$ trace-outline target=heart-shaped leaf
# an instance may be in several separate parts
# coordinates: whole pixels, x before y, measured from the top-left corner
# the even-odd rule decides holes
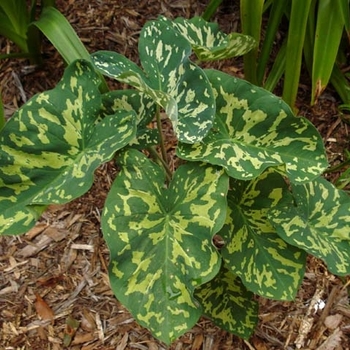
[[[267,216],[270,209],[275,207],[279,204],[292,205],[292,198],[282,176],[271,170],[265,172],[257,178],[250,181],[232,180],[228,197],[228,213],[225,225],[219,234],[226,243],[221,252],[226,264],[234,274],[239,276],[246,287],[255,293],[265,297],[280,300],[293,300],[304,274],[306,255],[304,251],[290,245],[280,238],[269,221]]]
[[[303,182],[311,180],[320,174],[328,166],[322,140],[316,129],[306,119],[294,117],[288,105],[271,93],[247,82],[215,70],[205,70],[212,84],[216,96],[216,118],[213,127],[207,136],[202,141],[192,145],[180,144],[176,152],[182,159],[203,161],[224,167],[231,177],[244,180],[251,179],[262,173],[266,168],[271,167],[283,166],[284,171],[292,182]]]
[[[147,22],[141,32],[139,44],[139,53],[144,72],[136,65],[124,57],[114,52],[102,51],[93,54],[92,58],[96,66],[102,73],[121,81],[127,83],[148,95],[158,104],[163,107],[171,120],[178,139],[185,143],[200,142],[212,126],[215,112],[215,100],[211,86],[205,74],[202,69],[190,61],[191,47],[188,41],[172,26],[172,21],[161,19]]]
[[[54,89],[35,96],[14,115],[0,132],[0,223],[0,233],[17,234],[25,232],[33,225],[46,205],[52,203],[65,203],[84,194],[92,186],[94,170],[101,164],[111,159],[116,150],[125,146],[134,138],[136,126],[135,112],[120,111],[100,120],[101,96],[98,88],[100,81],[92,65],[84,61],[77,61],[67,68],[61,81]]]
[[[201,309],[193,294],[195,288],[212,279],[219,272],[221,259],[212,242],[212,237],[224,224],[226,209],[226,196],[228,185],[228,178],[222,170],[212,166],[191,164],[180,166],[175,173],[168,189],[164,187],[165,175],[161,168],[136,150],[128,150],[121,155],[120,164],[121,170],[116,179],[107,198],[102,219],[102,229],[111,253],[110,272],[110,282],[115,295],[130,311],[138,322],[151,330],[155,336],[165,342],[169,343],[192,327],[201,315]]]
[[[257,325],[258,319],[258,303],[253,298],[254,294],[246,289],[239,278],[232,273],[223,263],[221,269],[215,278],[201,286],[197,289],[195,295],[203,307],[203,311],[206,316],[213,320],[213,322],[221,328],[242,338],[249,338]]]
[[[296,206],[285,206],[282,204],[273,209],[270,214],[269,218],[276,229],[281,238],[290,244],[300,248],[324,261],[331,273],[338,275],[350,275],[350,197],[346,192],[339,190],[326,180],[320,177],[311,182],[301,185],[293,185],[292,189],[296,202]]]

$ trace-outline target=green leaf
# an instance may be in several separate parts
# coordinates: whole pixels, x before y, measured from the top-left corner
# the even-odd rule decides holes
[[[115,90],[102,95],[103,112],[107,115],[113,114],[118,110],[135,111],[136,115],[137,129],[137,135],[129,144],[140,149],[148,148],[151,145],[155,145],[159,144],[159,133],[157,129],[151,129],[148,125],[154,118],[156,111],[156,106],[153,100],[147,95],[134,90]]]
[[[136,115],[136,119],[137,125],[145,126],[153,120],[155,115],[156,109],[153,99],[143,93],[133,90],[128,90],[116,90],[108,92],[102,95],[102,100],[103,106],[107,115],[115,113],[118,110],[135,111]]]
[[[43,209],[41,206],[53,203],[64,203],[80,196],[89,189],[93,181],[93,172],[100,164],[111,159],[116,150],[125,146],[135,137],[136,119],[133,112],[119,111],[100,121],[101,97],[98,88],[100,81],[91,64],[84,61],[78,61],[67,68],[61,81],[54,89],[35,96],[18,111],[5,125],[0,134],[0,223],[1,221],[0,234],[19,234],[28,230],[38,217],[38,211],[28,206],[37,205],[40,213]]]
[[[344,0],[323,0],[318,2],[317,23],[315,34],[314,50],[313,55],[312,80],[312,85],[311,106],[315,103],[328,84],[336,59],[339,48],[342,35],[344,28],[344,19],[342,16],[342,11]],[[348,3],[346,7],[350,7]]]
[[[209,3],[206,8],[202,16],[203,19],[207,21],[213,16],[217,9],[219,7],[223,0],[210,0]]]
[[[284,11],[288,8],[289,4],[289,0],[285,1],[272,1],[272,5],[270,11],[269,9],[268,21],[265,27],[264,40],[263,38],[261,48],[259,54],[257,66],[257,85],[262,86],[266,86],[263,82],[266,72],[266,68],[271,56],[272,49],[275,42],[278,31],[279,26],[283,16]],[[271,70],[270,71],[267,78],[275,80],[279,80],[281,77]],[[267,90],[271,91],[274,89],[269,89]],[[280,53],[281,48],[279,48]],[[260,32],[259,37],[260,39]]]
[[[12,41],[24,52],[28,52],[27,40],[27,36],[26,34],[29,23],[29,14],[27,9],[27,5],[25,0],[2,0],[0,4],[0,35],[4,36]]]
[[[317,178],[311,182],[301,185],[293,185],[292,188],[296,203],[296,206],[288,206],[280,205],[273,209],[269,215],[269,219],[276,228],[278,234],[288,243],[298,247],[315,256],[323,260],[327,265],[330,272],[337,275],[346,275],[350,274],[350,196],[345,192],[337,189],[330,183],[322,178]]]
[[[307,23],[310,7],[312,0],[291,0],[291,6],[290,20],[288,32],[285,73],[284,77],[283,94],[283,100],[293,108],[295,103],[299,84],[302,61],[302,55],[306,32]]]
[[[346,104],[350,104],[350,77],[346,76],[336,63],[333,68],[332,74],[331,77],[331,82],[333,86],[336,90],[339,96],[345,105]]]
[[[316,129],[305,118],[295,118],[289,107],[280,99],[264,89],[255,86],[245,81],[215,70],[206,70],[216,96],[216,102],[217,110],[214,125],[207,137],[200,142],[192,145],[180,144],[177,150],[178,157],[188,160],[203,161],[224,167],[231,177],[244,180],[251,179],[259,175],[267,168],[283,165],[284,171],[292,182],[303,182],[311,180],[320,174],[328,166],[322,140]]]
[[[55,2],[52,0],[48,0],[44,6],[43,10],[38,20],[32,23],[31,30],[35,27],[40,30],[58,51],[68,65],[76,60],[81,59],[92,62],[92,60],[90,55],[83,43],[80,39],[72,26],[63,14],[55,8],[50,6],[50,3]],[[100,75],[100,91],[105,92],[109,90],[107,84],[102,75]]]
[[[217,23],[209,22],[205,21],[202,17],[195,17],[190,19],[178,18],[174,20],[173,25],[178,32],[189,41],[198,59],[202,61],[210,61],[222,59],[226,59],[242,55],[248,52],[257,45],[256,44],[255,40],[249,36],[237,33],[226,34],[220,31]]]
[[[187,40],[173,28],[171,22],[163,19],[147,22],[141,32],[139,44],[139,53],[144,72],[138,66],[121,55],[113,52],[101,51],[92,55],[95,65],[102,73],[128,84],[147,94],[158,104],[163,107],[171,120],[178,139],[186,143],[200,142],[212,126],[215,112],[215,101],[210,84],[203,70],[189,60],[191,48]]]
[[[212,242],[212,237],[222,226],[225,220],[228,179],[224,172],[216,167],[189,164],[178,167],[168,189],[164,188],[165,175],[162,169],[139,152],[131,149],[121,155],[120,164],[121,170],[112,186],[106,201],[102,219],[102,230],[111,253],[110,272],[110,282],[115,295],[130,311],[138,323],[150,329],[153,335],[165,342],[169,343],[192,327],[201,315],[201,309],[193,294],[195,288],[212,279],[219,272],[221,259]]]
[[[274,62],[269,73],[266,78],[265,82],[263,86],[266,90],[271,91],[273,91],[277,85],[283,75],[285,68],[287,40],[285,39],[282,43],[280,47],[277,55],[274,60]]]
[[[345,26],[345,30],[349,41],[350,43],[350,11],[349,0],[341,0],[341,14],[342,20]]]
[[[249,181],[233,180],[230,187],[233,189],[228,192],[228,212],[226,222],[219,234],[226,243],[221,252],[226,264],[234,274],[239,276],[246,288],[261,296],[278,300],[293,300],[304,275],[306,255],[304,251],[290,245],[280,238],[268,219],[268,212],[279,205],[292,206],[292,198],[283,177],[271,170],[263,173],[259,178]]]
[[[238,336],[246,339],[250,337],[256,327],[258,320],[258,303],[253,298],[254,294],[246,289],[239,278],[236,276],[223,264],[220,271],[216,277],[197,289],[195,295],[203,307],[204,314],[212,320],[216,325],[225,330]]]
[[[257,43],[259,43],[261,34],[261,26],[263,14],[263,10],[264,0],[240,0],[240,12],[242,31],[244,34],[249,35],[256,40]],[[258,44],[254,49],[248,52],[244,57],[244,67],[245,79],[252,83],[257,84],[257,61],[259,50]]]
[[[61,55],[68,65],[78,59],[83,59],[87,61],[91,61],[89,53],[80,39],[64,15],[55,8],[50,6],[48,7],[44,7],[39,19],[33,23],[50,41]]]

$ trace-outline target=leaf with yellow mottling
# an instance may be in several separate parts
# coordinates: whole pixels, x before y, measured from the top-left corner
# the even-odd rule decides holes
[[[133,148],[144,149],[153,145],[159,145],[159,133],[157,129],[149,128],[149,125],[154,118],[156,111],[156,105],[153,99],[152,99],[147,95],[135,90],[114,90],[102,95],[103,113],[107,115],[115,114],[117,110],[133,111],[136,113],[137,131],[135,138],[129,143]]]
[[[188,59],[192,53],[190,43],[173,26],[170,20],[161,18],[147,22],[141,31],[139,45],[139,55],[144,71],[134,63],[116,52],[102,51],[96,52],[92,56],[95,65],[102,73],[120,81],[127,83],[146,94],[165,110],[172,123],[178,139],[185,143],[199,142],[205,137],[212,126],[215,113],[215,100],[210,82],[202,69]]]
[[[240,277],[246,288],[262,296],[279,300],[292,300],[295,296],[304,274],[306,255],[304,251],[288,244],[280,238],[268,219],[268,213],[270,209],[280,205],[293,206],[292,198],[282,176],[270,169],[252,181],[231,180],[231,189],[228,194],[228,212],[225,225],[219,233],[225,242],[221,252],[227,267],[236,275]]]
[[[5,125],[0,134],[0,234],[18,234],[26,232],[36,221],[46,205],[53,203],[66,203],[84,194],[92,186],[94,170],[101,164],[111,159],[115,152],[126,145],[134,138],[136,126],[135,112],[119,110],[101,120],[101,96],[98,88],[100,81],[91,64],[84,61],[76,61],[66,69],[64,76],[54,89],[35,96],[16,113]]]
[[[304,250],[308,253],[313,255],[321,259],[326,263],[328,268],[333,274],[340,275],[350,275],[350,197],[346,192],[339,190],[332,184],[326,180],[320,177],[304,185],[293,185],[292,189],[296,202],[296,206],[291,206],[279,205],[271,211],[269,218],[276,229],[281,238],[290,244]]]
[[[258,321],[258,303],[253,298],[254,294],[246,289],[239,278],[232,273],[223,263],[221,269],[216,277],[207,283],[201,286],[196,290],[195,295],[202,306],[204,314],[211,319],[217,325],[221,328],[240,337],[249,338],[254,330]]]
[[[167,343],[173,340],[192,327],[201,315],[201,309],[193,295],[195,287],[207,282],[216,275],[220,267],[220,257],[212,243],[212,237],[224,224],[226,209],[226,195],[228,188],[228,178],[222,169],[202,164],[185,164],[177,169],[169,186],[165,189],[165,176],[161,168],[140,152],[131,149],[122,153],[118,162],[121,170],[113,184],[106,201],[102,219],[102,230],[111,253],[110,280],[112,288],[116,296],[128,309],[140,324],[150,329],[155,336]]]
[[[212,129],[202,141],[190,145],[180,143],[176,154],[183,159],[194,161],[203,161],[224,167],[231,177],[243,180],[248,180],[256,177],[269,167],[277,167],[287,175],[292,182],[298,183],[308,181],[318,176],[328,166],[322,139],[312,124],[303,118],[296,118],[287,104],[278,97],[263,89],[255,86],[245,81],[215,70],[205,70],[212,85],[216,98],[216,116]]]
[[[240,56],[248,52],[257,45],[256,44],[255,40],[249,36],[237,33],[226,34],[220,31],[217,23],[205,21],[202,17],[197,16],[190,19],[176,18],[173,22],[174,28],[191,43],[193,50],[200,61],[208,61],[231,58],[231,57]]]

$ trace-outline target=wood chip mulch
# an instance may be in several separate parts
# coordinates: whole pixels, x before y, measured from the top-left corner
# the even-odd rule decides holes
[[[312,257],[308,258],[307,272],[295,302],[280,302],[258,298],[260,304],[259,323],[255,333],[249,340],[242,340],[218,328],[205,318],[200,319],[196,326],[168,347],[152,337],[148,331],[138,325],[129,313],[116,299],[110,289],[107,269],[109,258],[109,252],[103,240],[99,223],[104,201],[116,173],[113,163],[107,163],[96,171],[94,184],[90,191],[82,197],[67,205],[49,207],[35,227],[26,234],[18,237],[0,236],[0,350],[21,350],[66,349],[79,350],[102,349],[179,350],[183,349],[200,350],[274,350],[287,349],[350,350],[350,333],[349,278],[342,280],[328,272],[323,263]],[[189,18],[203,11],[207,1],[181,0],[151,1],[121,0],[58,0],[57,5],[74,27],[90,52],[102,49],[119,51],[137,63],[137,44],[139,32],[146,20],[154,18],[161,14],[171,18],[181,16]],[[62,76],[64,65],[58,53],[44,40],[44,66],[40,68],[31,66],[24,60],[0,60],[0,86],[7,116],[11,116],[15,110],[36,93],[53,87]],[[349,127],[339,112],[334,92],[330,89],[315,107],[310,108],[302,93],[298,101],[301,114],[307,117],[317,126],[325,141],[330,161],[334,164],[344,161],[344,149],[349,149]],[[218,21],[225,32],[237,30],[239,23],[236,7],[225,0],[225,9],[216,16]],[[228,73],[240,75],[242,66],[240,60],[228,60],[217,65]],[[4,39],[0,38],[0,52],[7,52],[14,47]],[[340,174],[331,174],[330,179],[335,179]]]

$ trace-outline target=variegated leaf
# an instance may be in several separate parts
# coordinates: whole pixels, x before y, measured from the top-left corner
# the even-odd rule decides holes
[[[27,231],[35,222],[45,205],[52,203],[64,203],[80,196],[92,186],[94,170],[102,163],[111,159],[115,151],[128,144],[135,135],[136,124],[134,112],[121,111],[100,120],[101,96],[98,88],[100,81],[92,66],[85,61],[77,61],[68,67],[61,82],[52,90],[37,95],[29,101],[12,117],[0,132],[0,212],[0,234],[18,234]]]
[[[228,185],[228,177],[221,169],[207,165],[191,164],[180,166],[175,173],[168,190],[165,186],[165,176],[163,170],[141,153],[131,149],[121,155],[120,164],[121,170],[112,186],[106,201],[102,219],[102,230],[111,253],[110,271],[110,282],[115,295],[130,311],[140,324],[150,329],[155,336],[168,344],[194,325],[201,314],[201,309],[193,295],[194,289],[213,278],[219,271],[221,258],[212,243],[212,237],[224,224],[226,209],[226,196]]]
[[[137,133],[135,138],[129,144],[136,148],[144,149],[150,146],[159,144],[159,133],[157,129],[148,128],[149,123],[154,119],[156,111],[156,106],[153,100],[147,95],[134,90],[114,90],[102,95],[102,101],[104,109],[103,112],[106,115],[114,114],[118,110],[135,111],[137,122]]]
[[[202,17],[196,17],[189,19],[177,18],[172,22],[175,29],[190,42],[194,52],[201,61],[209,61],[229,58],[243,55],[256,46],[255,40],[249,36],[237,33],[226,34],[220,31],[217,23],[205,21]]]
[[[203,161],[224,167],[231,177],[244,180],[251,179],[259,175],[268,167],[278,167],[284,171],[292,182],[306,182],[318,176],[328,166],[322,140],[316,129],[305,118],[295,118],[289,107],[280,99],[266,90],[255,86],[245,81],[214,70],[207,70],[206,72],[212,84],[216,97],[216,118],[213,127],[207,137],[201,141],[192,145],[180,144],[176,153],[183,159]]]
[[[276,228],[278,234],[288,243],[298,247],[315,256],[321,259],[326,263],[328,268],[333,274],[340,275],[350,275],[350,197],[346,192],[339,190],[326,180],[322,178],[317,178],[311,182],[301,185],[293,185],[292,190],[295,197],[296,206],[278,206],[272,210],[269,216],[272,223]]]
[[[156,110],[156,106],[153,100],[149,96],[134,90],[128,90],[116,90],[108,92],[102,95],[102,102],[104,110],[104,114],[109,115],[114,114],[116,110],[135,111],[136,115],[136,121],[138,126],[145,126],[151,122],[154,118]]]
[[[258,303],[253,298],[254,294],[246,289],[239,278],[232,273],[223,263],[221,269],[216,277],[207,283],[199,287],[196,291],[195,295],[202,306],[204,314],[211,319],[217,325],[221,328],[242,338],[249,338],[253,332],[258,322]]]
[[[145,74],[141,68],[124,56],[116,52],[110,51],[98,51],[91,55],[92,60],[96,68],[106,75],[110,77],[134,87],[140,91],[147,94],[157,103],[162,105],[172,104],[171,98],[161,91],[155,91],[152,87],[152,82]]]
[[[117,53],[105,51],[100,51],[91,56],[97,68],[103,73],[118,80],[132,85],[149,96],[164,109],[171,120],[178,139],[185,143],[199,142],[207,134],[213,123],[215,111],[215,100],[211,86],[203,70],[190,61],[191,49],[189,42],[172,27],[172,21],[162,19],[147,22],[141,33],[139,45],[139,55],[145,73],[133,63]]]
[[[280,204],[292,205],[292,198],[283,179],[279,174],[270,170],[265,172],[255,179],[250,181],[232,180],[231,189],[228,194],[228,213],[225,225],[219,233],[226,243],[221,252],[226,263],[233,273],[239,276],[246,287],[255,293],[265,297],[280,300],[292,300],[295,296],[304,274],[306,255],[304,251],[289,244],[280,238],[269,221],[267,216],[270,209]]]

